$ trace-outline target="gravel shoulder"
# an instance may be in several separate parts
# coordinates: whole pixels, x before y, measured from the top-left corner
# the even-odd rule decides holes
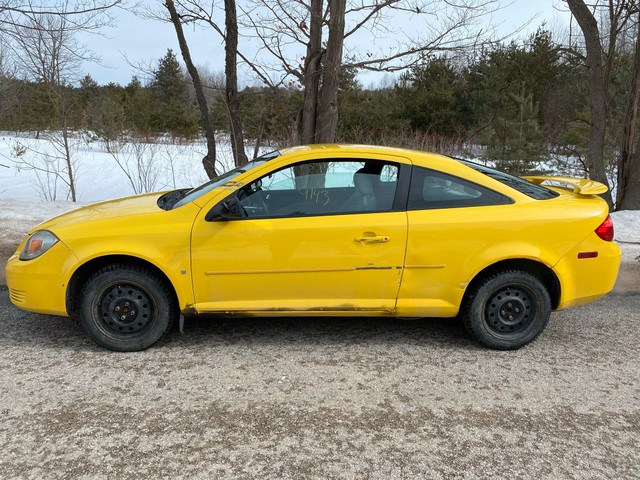
[[[91,342],[76,321],[27,313],[10,306],[6,289],[0,295],[0,479],[88,478],[347,479],[481,478],[514,479],[637,479],[640,475],[640,391],[638,387],[640,294],[613,294],[597,302],[553,314],[548,328],[539,340],[516,352],[496,352],[475,347],[458,322],[433,319],[410,321],[368,318],[192,320],[183,335],[173,331],[160,345],[144,352],[119,354],[100,349]]]

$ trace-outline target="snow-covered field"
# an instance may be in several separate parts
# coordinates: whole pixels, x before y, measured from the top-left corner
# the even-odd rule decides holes
[[[207,148],[202,140],[186,144],[164,137],[149,144],[130,140],[123,142],[111,142],[109,151],[103,141],[91,139],[91,135],[77,134],[71,140],[72,173],[75,181],[78,202],[91,203],[141,193],[196,186],[207,180],[201,161]],[[30,201],[71,200],[66,166],[58,133],[43,132],[37,140],[32,134],[0,133],[0,200]],[[233,160],[229,141],[222,141],[217,144],[217,171],[222,172],[231,168]]]
[[[621,249],[623,261],[633,261],[640,262],[640,211],[621,211],[611,213],[614,225],[615,240]]]

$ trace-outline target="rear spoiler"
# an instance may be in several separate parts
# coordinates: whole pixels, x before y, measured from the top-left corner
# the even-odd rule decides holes
[[[607,186],[599,182],[591,180],[564,176],[523,176],[522,178],[539,185],[546,181],[559,183],[568,185],[573,188],[573,192],[582,195],[596,195],[604,193],[608,190]]]

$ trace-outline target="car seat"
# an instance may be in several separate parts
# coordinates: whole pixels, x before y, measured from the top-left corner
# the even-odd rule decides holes
[[[345,202],[340,209],[343,211],[371,211],[377,209],[377,201],[375,193],[375,187],[379,181],[379,175],[366,173],[363,168],[354,173],[353,181],[355,187],[355,191]]]

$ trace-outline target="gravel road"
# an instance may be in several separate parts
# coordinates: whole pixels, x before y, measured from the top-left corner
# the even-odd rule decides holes
[[[495,352],[475,347],[457,321],[435,320],[408,321],[373,319],[247,319],[190,321],[184,334],[174,332],[160,345],[144,352],[121,355],[95,347],[76,322],[68,319],[24,313],[10,305],[6,289],[0,291],[0,478],[106,478],[299,479],[322,478],[369,479],[465,478],[544,479],[640,479],[640,351],[640,292],[616,293],[592,304],[553,314],[548,328],[538,341],[516,352]]]

